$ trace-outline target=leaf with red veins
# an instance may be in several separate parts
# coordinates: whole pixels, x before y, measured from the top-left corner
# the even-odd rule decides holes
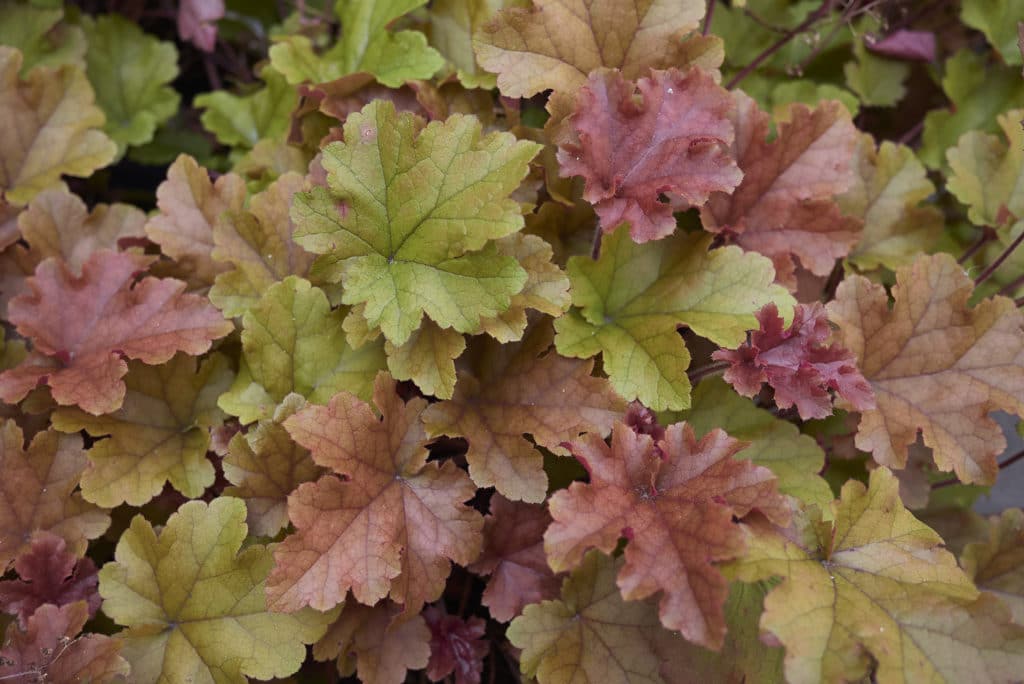
[[[429,606],[421,613],[431,633],[430,645],[431,653],[426,670],[427,677],[433,682],[439,682],[454,673],[455,684],[480,684],[484,659],[489,651],[489,644],[484,638],[486,622],[477,616],[464,621],[460,616],[447,614],[443,607]]]
[[[427,463],[426,436],[420,417],[428,402],[418,397],[404,404],[396,392],[396,382],[382,372],[375,382],[374,401],[383,417],[378,418],[371,407],[349,393],[336,394],[327,406],[310,405],[287,419],[283,425],[296,442],[310,451],[316,463],[335,472],[314,482],[301,484],[288,499],[288,514],[296,530],[275,549],[275,566],[267,582],[268,603],[273,610],[289,612],[307,605],[323,611],[340,603],[349,589],[360,603],[371,605],[388,596],[402,604],[410,615],[442,594],[452,561],[465,565],[476,559],[482,544],[483,516],[463,504],[477,491],[469,477],[453,463]]]
[[[875,401],[871,386],[858,370],[854,354],[837,343],[825,344],[832,332],[825,309],[820,302],[799,305],[794,310],[793,322],[787,329],[774,304],[767,304],[757,315],[761,329],[751,334],[750,341],[733,350],[719,350],[712,355],[715,360],[729,361],[731,365],[723,377],[742,395],[753,398],[761,389],[762,383],[766,382],[774,388],[776,405],[784,409],[796,406],[802,420],[825,418],[832,414],[832,401],[828,390],[833,390],[858,411],[875,408]]]
[[[82,276],[76,276],[62,260],[47,259],[27,282],[28,291],[10,301],[9,318],[20,334],[32,340],[34,352],[19,366],[0,374],[0,399],[10,403],[18,402],[39,384],[49,385],[53,397],[60,405],[75,405],[95,415],[116,411],[123,403],[126,388],[122,379],[128,368],[125,357],[153,365],[166,362],[179,350],[195,356],[208,350],[213,340],[227,335],[234,327],[205,298],[184,294],[185,283],[176,280],[145,277],[136,283],[136,274],[148,264],[148,259],[137,255],[102,250],[94,253],[82,267]]]
[[[625,79],[620,72],[604,70],[593,73],[578,95],[572,122],[580,143],[561,144],[558,154],[562,176],[581,176],[585,178],[584,198],[594,205],[604,232],[611,232],[624,221],[629,221],[631,238],[638,243],[665,237],[676,229],[672,205],[659,199],[664,193],[693,205],[702,205],[713,192],[731,193],[743,177],[730,151],[735,133],[729,115],[734,106],[732,98],[709,73],[695,67],[684,73],[676,69],[651,72],[651,77],[632,82]]]
[[[756,509],[783,525],[791,516],[785,500],[778,492],[775,477],[768,469],[731,457],[746,445],[715,429],[698,441],[689,425],[680,422],[666,428],[664,439],[657,442],[619,422],[613,430],[610,446],[597,436],[587,436],[569,447],[590,473],[590,483],[576,482],[551,497],[549,507],[554,521],[545,534],[545,547],[551,567],[558,572],[578,567],[587,549],[596,548],[611,554],[622,537],[626,537],[625,564],[616,581],[625,600],[641,600],[662,591],[659,613],[662,624],[693,642],[715,649],[722,646],[726,629],[723,607],[728,594],[728,583],[713,563],[738,558],[745,549],[743,534],[733,521]]]
[[[84,501],[79,493],[74,493],[87,462],[80,435],[64,435],[52,430],[38,433],[25,450],[22,429],[11,419],[0,425],[0,571],[5,570],[13,560],[30,549],[33,533],[48,530],[64,539],[73,554],[84,555],[88,540],[99,537],[108,527],[110,518],[104,511]]]
[[[798,258],[802,266],[818,276],[830,274],[836,260],[847,255],[860,237],[862,225],[859,219],[843,215],[834,198],[848,189],[854,181],[853,162],[859,135],[846,109],[837,101],[826,101],[813,110],[801,104],[792,105],[790,121],[779,124],[777,136],[769,142],[770,119],[750,97],[736,93],[734,154],[743,173],[743,181],[732,194],[716,193],[700,213],[704,227],[711,232],[725,232],[736,244],[771,258],[775,264],[778,281],[794,289],[796,284],[794,258]]]
[[[61,606],[43,605],[29,618],[25,629],[9,627],[0,655],[0,680],[20,684],[28,682],[51,682],[55,684],[69,684],[73,682],[86,682],[97,684],[125,680],[129,670],[128,663],[119,655],[123,644],[120,640],[101,634],[79,634],[89,617],[89,609],[84,601]]]
[[[489,608],[492,617],[499,622],[508,622],[521,613],[526,605],[558,597],[561,581],[549,568],[543,546],[543,534],[551,522],[551,517],[545,506],[509,501],[496,493],[490,500],[490,512],[484,521],[484,548],[479,559],[467,568],[473,573],[491,576],[482,595],[482,603]]]
[[[389,602],[383,602],[371,607],[348,601],[336,622],[329,627],[327,633],[313,647],[314,659],[321,661],[336,659],[339,673],[346,678],[357,673],[360,681],[378,684],[401,684],[407,680],[407,671],[421,669],[427,665],[431,652],[430,645],[431,633],[421,615],[413,615],[409,619],[397,620],[401,613],[401,607]]]
[[[99,608],[101,600],[97,589],[98,583],[97,568],[89,557],[80,558],[68,550],[66,541],[57,535],[43,531],[33,535],[30,549],[16,560],[14,566],[18,574],[18,579],[0,581],[0,609],[9,614],[16,615],[23,626],[36,609],[45,604],[61,606],[79,601],[86,601],[89,617],[93,617]]]

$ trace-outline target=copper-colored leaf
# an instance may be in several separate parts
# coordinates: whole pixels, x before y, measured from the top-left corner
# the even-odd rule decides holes
[[[870,386],[857,369],[854,354],[837,344],[825,345],[831,333],[825,309],[819,302],[808,305],[800,304],[794,309],[793,322],[787,329],[774,304],[768,304],[757,314],[761,329],[752,333],[749,342],[734,350],[723,350],[713,353],[713,359],[729,361],[731,365],[724,377],[742,396],[753,397],[760,391],[762,383],[767,382],[774,390],[775,403],[781,408],[796,406],[802,419],[824,418],[832,414],[832,403],[829,390],[833,390],[859,411],[876,407]]]
[[[537,503],[543,501],[547,491],[547,476],[543,471],[543,457],[523,434],[531,434],[535,443],[551,450],[585,432],[593,432],[605,437],[625,408],[624,402],[614,393],[607,380],[590,376],[593,361],[566,359],[550,349],[553,335],[549,324],[545,322],[531,327],[522,343],[502,345],[487,338],[476,338],[458,375],[459,379],[453,400],[433,404],[424,413],[424,422],[430,435],[464,436],[470,442],[467,457],[471,477],[479,487],[495,486],[506,498]]]
[[[434,682],[439,682],[454,673],[455,684],[480,684],[484,658],[489,652],[489,644],[484,638],[486,627],[485,621],[477,617],[471,617],[464,621],[460,616],[447,614],[442,606],[429,606],[422,613],[431,634],[430,644],[431,654],[426,670],[427,677]]]
[[[752,98],[737,94],[735,155],[744,174],[742,184],[731,194],[714,194],[701,215],[705,228],[715,232],[726,232],[738,245],[773,258],[779,282],[795,286],[795,256],[804,268],[819,276],[829,275],[836,259],[845,256],[857,241],[861,227],[859,219],[842,215],[834,197],[848,189],[854,180],[852,163],[859,136],[845,107],[837,101],[826,101],[813,110],[801,104],[792,105],[789,122],[779,123],[777,136],[769,142],[769,115],[759,110]]]
[[[92,684],[102,684],[115,681],[123,681],[129,670],[128,663],[119,655],[122,643],[112,637],[96,634],[79,635],[89,615],[89,609],[83,601],[62,606],[43,605],[30,617],[25,630],[15,627],[9,628],[3,647],[0,651],[0,680],[22,683],[35,682],[52,682],[56,684],[70,684],[74,682],[88,682]]]
[[[214,260],[212,256],[214,245],[214,227],[220,215],[227,211],[242,211],[246,191],[244,180],[235,174],[225,174],[212,183],[206,170],[191,157],[182,153],[168,169],[167,179],[157,188],[157,204],[160,212],[146,224],[146,233],[151,240],[160,245],[162,252],[176,261],[180,269],[180,275],[187,276],[192,287],[199,288],[212,285],[217,273],[230,269],[228,265]]]
[[[317,660],[337,659],[338,670],[344,676],[358,675],[362,682],[377,684],[401,684],[406,681],[407,671],[426,667],[430,654],[430,632],[421,616],[415,615],[407,620],[395,621],[401,607],[386,601],[371,608],[350,600],[345,606],[337,621],[330,626],[326,634],[314,646],[313,653]]]
[[[18,574],[18,579],[0,581],[0,610],[17,616],[23,626],[29,618],[41,605],[50,604],[61,606],[79,601],[86,601],[89,616],[94,616],[100,605],[100,597],[97,590],[98,580],[96,566],[89,557],[80,558],[68,550],[66,541],[60,536],[45,531],[34,534],[31,547],[15,561],[14,567]]]
[[[828,310],[831,320],[840,325],[835,338],[857,356],[858,366],[874,390],[878,408],[863,412],[856,437],[857,448],[870,452],[878,463],[900,469],[906,465],[909,446],[916,441],[919,431],[941,471],[953,470],[964,483],[993,484],[998,473],[996,458],[1006,446],[1000,426],[987,414],[998,409],[1024,415],[1024,338],[1020,335],[1024,318],[1010,299],[998,296],[968,307],[974,284],[952,257],[943,254],[920,257],[910,266],[898,270],[893,294],[896,302],[891,308],[884,288],[858,276],[844,280]]]
[[[337,473],[302,485],[289,497],[288,514],[297,531],[285,539],[275,550],[275,567],[267,583],[269,605],[276,610],[289,611],[308,605],[321,611],[339,604],[349,588],[358,601],[370,605],[388,596],[405,605],[406,612],[417,612],[423,604],[441,596],[452,561],[465,565],[476,559],[481,545],[482,516],[461,503],[471,498],[476,490],[469,478],[451,462],[427,464],[426,433],[419,420],[427,402],[419,397],[405,404],[397,394],[394,381],[382,373],[375,383],[374,402],[383,416],[378,418],[371,407],[347,392],[336,395],[327,406],[309,405],[283,423],[294,440],[311,451],[314,462]]]
[[[730,193],[740,182],[742,175],[730,150],[735,135],[729,114],[734,105],[731,97],[708,73],[696,68],[684,73],[675,69],[654,72],[633,84],[616,71],[602,71],[592,74],[577,96],[572,123],[580,143],[561,145],[558,154],[561,176],[580,175],[586,180],[583,197],[595,206],[603,231],[611,232],[624,221],[630,222],[630,236],[638,243],[671,235],[676,226],[672,204],[661,200],[662,193],[696,206],[703,204],[712,192]]]
[[[76,276],[62,260],[47,259],[27,282],[28,292],[13,299],[9,306],[9,319],[21,334],[32,340],[34,352],[19,366],[0,375],[0,399],[16,403],[38,384],[48,385],[55,400],[61,405],[76,405],[95,416],[121,407],[126,389],[122,379],[128,368],[125,357],[153,365],[168,361],[178,350],[195,355],[209,350],[212,340],[226,335],[233,327],[214,307],[198,296],[182,294],[186,284],[172,279],[145,278],[135,283],[136,273],[148,263],[140,256],[103,250],[94,253],[82,268],[82,276]]]
[[[659,614],[664,626],[680,631],[687,639],[716,649],[722,645],[726,628],[723,608],[728,592],[728,583],[713,563],[738,557],[744,549],[743,535],[732,519],[756,509],[783,523],[790,515],[784,499],[777,491],[775,478],[768,469],[731,458],[744,444],[715,429],[698,442],[690,425],[679,423],[666,428],[664,439],[657,441],[620,423],[613,429],[611,446],[592,434],[571,445],[572,452],[588,468],[590,483],[578,482],[552,496],[549,506],[554,522],[545,535],[545,547],[552,568],[559,572],[578,566],[589,547],[612,553],[621,537],[627,538],[624,567],[617,582],[626,600],[640,600],[662,591]]]
[[[490,514],[485,518],[484,535],[484,547],[479,559],[468,568],[473,572],[490,576],[482,597],[482,604],[488,607],[493,618],[501,622],[508,622],[518,615],[525,605],[558,596],[560,581],[550,569],[543,547],[543,534],[551,522],[551,517],[545,506],[509,501],[496,493],[490,500]]]
[[[74,555],[84,555],[88,539],[96,538],[106,530],[110,520],[103,511],[83,501],[79,494],[73,493],[87,462],[79,435],[66,435],[50,430],[37,434],[26,450],[23,445],[23,433],[15,422],[8,420],[0,428],[0,568],[6,569],[15,558],[31,548],[32,534],[39,529],[52,532],[65,540]]]

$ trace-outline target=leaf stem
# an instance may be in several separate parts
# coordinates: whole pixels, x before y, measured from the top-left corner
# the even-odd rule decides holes
[[[1009,296],[1019,287],[1024,284],[1024,275],[1020,276],[1001,288],[997,293],[997,295]]]
[[[975,286],[979,285],[989,278],[998,268],[1017,248],[1024,240],[1024,231],[1019,235],[1003,251],[974,281]]]
[[[708,376],[717,374],[729,368],[731,364],[725,360],[718,362],[714,362],[688,372],[688,376],[692,386],[695,385],[702,379]]]
[[[982,235],[973,243],[972,243],[958,260],[958,264],[963,264],[973,256],[986,244],[995,238],[995,232],[990,228],[986,226],[983,229]]]
[[[732,89],[761,65],[766,60],[780,50],[795,37],[806,30],[830,11],[837,0],[824,0],[821,6],[807,17],[796,27],[788,31],[777,41],[763,51],[733,77],[726,85],[726,89]]]
[[[1001,470],[1005,469],[1024,458],[1024,448],[998,464],[998,469]],[[962,483],[957,477],[953,477],[932,484],[930,489],[934,490],[951,486]]]
[[[706,13],[703,24],[702,33],[704,36],[708,35],[714,12],[715,6],[718,0],[707,0],[707,6]]]

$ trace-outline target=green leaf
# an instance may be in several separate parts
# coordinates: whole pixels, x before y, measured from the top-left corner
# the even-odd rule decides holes
[[[1024,110],[1014,110],[999,116],[998,123],[1005,137],[1005,142],[998,137],[979,131],[970,131],[961,137],[956,147],[948,150],[946,156],[952,172],[946,186],[968,209],[968,217],[974,225],[1001,228],[1024,219],[1024,133],[1021,123],[1024,118]],[[1016,232],[1012,226],[1008,232]]]
[[[1024,0],[963,0],[961,6],[961,18],[965,24],[984,33],[990,44],[998,51],[1004,62],[1011,65],[1021,65],[1022,55],[1018,43],[1017,23],[1024,20]]]
[[[392,33],[386,30],[389,24],[411,11],[425,4],[427,0],[338,0],[334,8],[341,21],[342,29],[339,41],[322,55],[316,55],[311,40],[304,36],[288,36],[270,48],[271,63],[292,85],[304,82],[322,83],[358,72],[372,73],[383,85],[395,88],[401,86],[406,80],[428,79],[444,66],[444,60],[438,52],[427,45],[426,36],[420,32],[407,30]]]
[[[459,114],[427,125],[412,113],[397,114],[392,103],[378,100],[346,119],[343,141],[329,144],[322,153],[329,187],[296,194],[292,212],[296,242],[311,252],[323,255],[314,265],[313,275],[329,282],[342,282],[344,304],[363,304],[362,313],[370,327],[378,327],[392,344],[402,346],[419,326],[424,313],[441,327],[468,333],[479,332],[482,318],[493,318],[509,308],[513,296],[523,289],[528,275],[513,257],[500,254],[492,241],[518,231],[524,224],[518,203],[507,196],[520,184],[539,146],[504,133],[483,134],[477,118]]]
[[[42,9],[16,2],[5,2],[0,5],[0,45],[18,48],[25,57],[20,71],[23,78],[35,66],[47,66],[52,67],[68,64],[85,67],[84,58],[88,46],[81,28],[62,22],[64,13],[60,5],[52,9]]]
[[[926,114],[919,157],[929,168],[939,168],[945,161],[944,155],[947,149],[957,144],[959,137],[970,130],[997,133],[997,115],[1010,109],[1024,107],[1024,83],[1019,70],[994,63],[982,55],[977,55],[965,48],[946,61],[942,87],[952,104],[952,109],[932,109]]]
[[[381,342],[369,343],[354,351],[346,341],[341,322],[347,312],[343,309],[332,311],[325,294],[301,278],[292,276],[266,289],[262,297],[243,317],[242,345],[243,357],[238,376],[229,391],[221,396],[218,403],[223,410],[238,417],[243,424],[273,417],[278,406],[293,391],[314,403],[325,403],[338,391],[347,391],[363,398],[370,397],[374,378],[385,363]]]
[[[95,443],[87,453],[90,463],[81,482],[83,497],[108,509],[124,503],[140,506],[159,494],[168,481],[188,498],[197,498],[215,481],[214,465],[205,458],[210,441],[209,430],[224,416],[216,406],[217,398],[229,385],[233,376],[223,355],[214,355],[198,366],[195,357],[179,354],[169,362],[155,367],[132,361],[125,379],[127,390],[123,406],[113,413],[96,417],[77,408],[61,408],[54,412],[52,422],[55,428],[64,432],[84,430],[94,437],[110,436]]]
[[[82,24],[89,43],[86,59],[87,74],[96,92],[97,103],[106,113],[105,131],[117,143],[120,155],[128,145],[140,145],[153,140],[157,127],[169,119],[179,109],[180,97],[168,84],[178,76],[178,53],[173,43],[161,41],[145,33],[135,24],[117,15],[107,15],[95,19],[83,17]]]
[[[385,342],[388,370],[397,380],[412,380],[424,394],[431,395],[441,399],[450,399],[453,395],[457,377],[454,360],[460,356],[465,349],[466,343],[463,335],[449,328],[440,328],[428,319],[402,346],[396,346],[389,342]]]
[[[758,408],[749,400],[736,393],[721,378],[713,377],[701,381],[694,391],[690,410],[659,417],[663,425],[686,420],[699,438],[718,427],[733,437],[751,444],[736,454],[734,458],[747,459],[769,469],[776,475],[780,492],[794,497],[805,503],[827,509],[833,498],[827,482],[818,475],[824,464],[824,453],[813,438],[800,433],[796,426],[773,416],[769,411]]]
[[[822,523],[812,510],[785,533],[765,524],[747,524],[748,555],[725,566],[726,573],[746,582],[782,576],[783,582],[767,595],[760,629],[776,636],[786,648],[785,671],[789,682],[856,681],[872,672],[878,682],[936,681],[1011,681],[1024,667],[1024,629],[1010,623],[1008,610],[989,597],[982,597],[945,548],[940,537],[905,509],[899,498],[897,479],[883,466],[871,472],[869,487],[852,480],[843,485],[841,499],[833,504],[834,523]]]
[[[261,76],[266,85],[246,95],[235,95],[225,91],[217,91],[198,95],[193,102],[194,107],[205,109],[201,117],[202,125],[215,135],[219,142],[227,146],[251,149],[263,138],[275,138],[283,135],[289,130],[291,113],[298,105],[298,94],[280,73],[271,68],[264,68]]]
[[[472,46],[472,35],[492,18],[498,10],[517,3],[517,0],[436,0],[430,4],[429,19],[429,40],[450,63],[454,68],[461,83],[468,88],[494,88],[496,83],[495,76],[482,69],[476,60]]]
[[[128,629],[120,634],[124,647],[122,653],[131,665],[131,682],[149,684],[192,681],[225,684],[245,684],[247,678],[264,679],[287,676],[297,671],[307,655],[305,646],[320,637],[338,612],[322,613],[307,609],[290,614],[268,612],[263,588],[273,561],[269,548],[254,544],[239,553],[247,534],[245,504],[240,500],[223,496],[208,504],[198,501],[188,502],[172,515],[159,534],[143,516],[136,516],[117,544],[115,560],[100,569],[100,593],[104,599],[103,612]]]
[[[853,45],[854,60],[845,64],[844,71],[848,87],[858,95],[862,104],[869,106],[893,107],[905,96],[906,89],[903,84],[911,71],[908,63],[878,56],[868,52],[862,39],[856,39]]]
[[[617,392],[626,399],[636,399],[655,410],[678,410],[690,407],[690,383],[685,373],[691,358],[676,328],[684,324],[720,346],[735,347],[741,343],[747,330],[759,327],[754,314],[764,305],[773,301],[788,320],[794,301],[786,290],[773,283],[775,272],[769,259],[733,246],[707,251],[713,237],[701,234],[676,234],[664,240],[638,244],[631,241],[625,224],[604,238],[597,262],[587,257],[571,257],[568,265],[574,309],[556,321],[556,346],[561,354],[583,359],[603,352],[604,368]]]

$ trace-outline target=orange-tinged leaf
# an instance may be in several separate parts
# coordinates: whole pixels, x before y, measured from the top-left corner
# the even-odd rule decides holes
[[[60,182],[60,175],[88,176],[114,159],[118,147],[100,129],[106,120],[103,112],[95,104],[94,92],[83,70],[75,65],[68,64],[57,67],[38,67],[29,72],[24,82],[18,76],[22,63],[22,53],[14,48],[0,45],[0,159],[0,195],[11,203],[23,205],[39,192]]]
[[[168,169],[167,179],[157,189],[158,214],[149,220],[145,228],[147,236],[161,247],[162,252],[176,261],[180,270],[175,273],[187,277],[192,289],[200,289],[212,285],[217,274],[229,270],[229,265],[214,260],[212,253],[214,246],[214,228],[219,217],[226,211],[242,211],[246,193],[244,180],[236,174],[224,174],[211,183],[208,172],[189,156],[182,153]]]
[[[23,445],[23,432],[13,421],[7,420],[0,428],[0,568],[6,569],[16,557],[30,549],[33,533],[39,529],[61,536],[75,555],[84,555],[88,539],[94,539],[105,531],[111,521],[105,512],[83,501],[80,495],[74,492],[86,463],[81,437],[77,435],[63,435],[51,430],[37,434],[26,450]]]
[[[22,335],[32,340],[33,352],[20,366],[0,374],[0,398],[8,402],[19,401],[38,384],[48,384],[54,399],[61,405],[76,405],[95,416],[121,407],[126,389],[122,378],[128,369],[125,357],[149,364],[165,363],[179,350],[195,356],[209,350],[212,341],[229,333],[234,328],[211,304],[197,296],[183,294],[185,282],[148,277],[135,282],[137,272],[144,269],[149,260],[137,255],[100,250],[91,256],[77,277],[62,260],[47,259],[27,282],[28,291],[10,302],[8,317]]]
[[[360,603],[373,604],[387,596],[404,605],[407,613],[417,613],[422,605],[441,596],[452,561],[465,565],[475,560],[481,548],[483,517],[463,504],[476,491],[468,476],[452,463],[427,463],[426,434],[420,420],[427,401],[416,397],[406,405],[396,393],[395,382],[382,372],[375,383],[374,402],[383,417],[378,418],[371,407],[349,393],[336,394],[327,406],[310,405],[283,422],[293,440],[310,450],[316,463],[335,472],[315,482],[303,484],[289,497],[288,514],[297,530],[275,549],[275,567],[267,582],[268,601],[273,610],[290,611],[308,605],[322,611],[340,603],[349,589]]]
[[[532,434],[533,443],[551,449],[588,431],[606,437],[614,421],[625,411],[625,403],[612,390],[607,380],[591,376],[593,361],[563,358],[550,348],[554,333],[546,320],[531,327],[521,343],[502,345],[487,338],[476,338],[461,370],[453,399],[429,406],[422,417],[431,436],[444,435],[465,437],[469,443],[468,459],[470,476],[479,487],[494,487],[507,498],[537,503],[543,501],[547,491],[547,478],[543,469],[543,456],[523,435]]]
[[[595,72],[579,92],[571,121],[579,141],[561,145],[557,156],[562,177],[577,175],[585,178],[583,197],[594,205],[604,231],[611,232],[625,220],[630,224],[630,236],[638,243],[669,236],[676,228],[672,204],[661,199],[663,193],[696,207],[703,204],[713,192],[731,193],[743,177],[730,150],[735,135],[729,114],[734,105],[728,92],[718,85],[710,73],[695,68],[684,74],[676,69],[651,72],[651,77],[628,82],[618,71]]]
[[[783,497],[778,494],[775,477],[768,469],[731,457],[745,446],[720,430],[713,430],[698,442],[690,425],[681,422],[667,428],[661,440],[636,432],[620,422],[613,428],[611,446],[594,434],[570,445],[573,454],[587,467],[590,483],[578,482],[552,496],[549,505],[554,522],[545,534],[545,547],[552,569],[562,571],[578,566],[589,547],[611,553],[621,537],[626,537],[625,564],[617,580],[624,598],[639,601],[661,591],[660,619],[667,628],[680,631],[687,639],[712,648],[721,647],[725,633],[724,605],[728,592],[728,583],[713,563],[737,558],[744,550],[743,533],[733,521],[757,509],[779,522],[788,521],[789,511]]]
[[[825,101],[813,110],[801,104],[792,105],[789,121],[779,124],[777,137],[768,141],[770,119],[751,98],[739,93],[736,98],[734,154],[744,175],[742,182],[731,195],[720,193],[713,195],[701,214],[704,227],[714,232],[725,232],[736,244],[773,258],[779,282],[795,288],[795,257],[806,270],[820,276],[829,275],[836,260],[848,254],[860,236],[861,224],[857,218],[843,216],[834,197],[846,191],[854,181],[853,161],[859,137],[846,108],[837,101]]]
[[[336,659],[339,672],[343,677],[358,674],[360,681],[369,684],[403,684],[408,671],[424,668],[430,657],[430,631],[419,614],[404,620],[395,620],[401,614],[401,607],[386,601],[370,607],[349,600],[338,618],[328,629],[326,634],[314,645],[313,654],[318,661]]]
[[[874,390],[878,408],[863,412],[856,437],[856,447],[871,453],[878,463],[894,468],[904,468],[910,448],[920,431],[940,470],[952,470],[965,483],[992,484],[998,472],[996,458],[1006,446],[1002,431],[988,413],[1001,409],[1024,416],[1024,340],[1020,334],[1024,319],[1010,298],[995,297],[968,308],[973,282],[950,255],[920,256],[911,266],[897,270],[893,308],[883,287],[858,276],[846,279],[839,286],[835,300],[828,305],[830,319],[840,326],[835,339],[857,356],[859,368]]]
[[[467,568],[472,572],[490,577],[481,602],[489,608],[492,617],[501,622],[507,622],[519,614],[525,605],[556,597],[561,582],[550,569],[543,547],[543,534],[551,522],[551,517],[545,506],[510,501],[496,493],[490,500],[490,512],[485,518],[483,550],[479,559]]]
[[[124,680],[129,670],[128,663],[119,655],[123,643],[109,636],[98,634],[79,634],[89,617],[89,611],[84,601],[58,606],[50,604],[41,606],[29,619],[25,629],[13,626],[8,630],[3,647],[0,651],[0,680],[20,683],[37,682],[52,682],[56,684],[67,684],[82,682],[97,684]]]

